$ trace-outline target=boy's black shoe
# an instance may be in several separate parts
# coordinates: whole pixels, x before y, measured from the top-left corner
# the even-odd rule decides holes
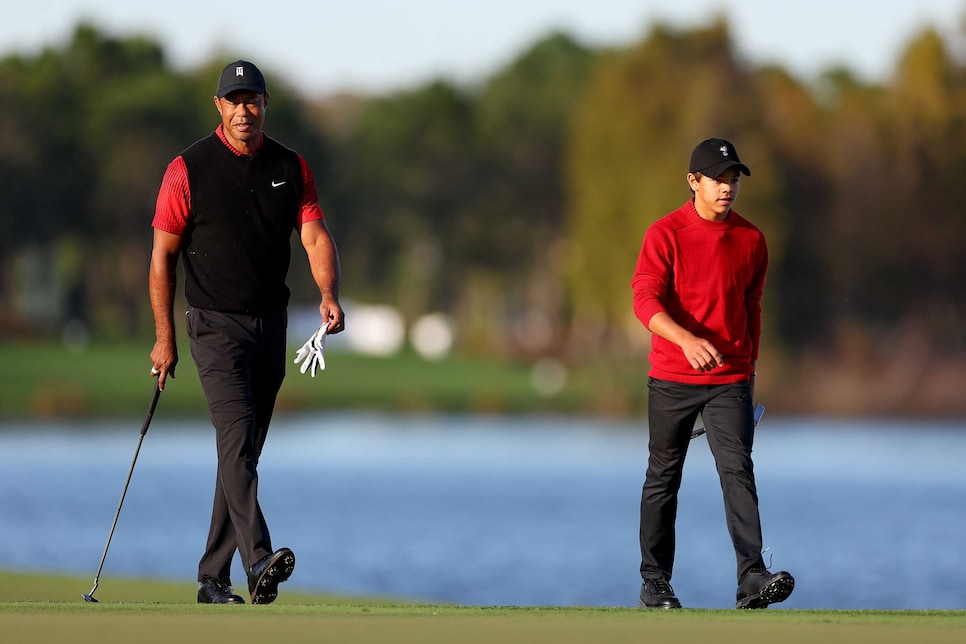
[[[643,608],[652,608],[675,609],[683,608],[681,604],[674,594],[674,591],[668,582],[663,579],[648,579],[643,582],[640,592],[639,606]]]
[[[294,570],[295,562],[295,555],[289,548],[281,548],[274,553],[264,557],[251,567],[248,573],[248,582],[252,604],[271,604],[277,597],[279,584],[287,580]]]
[[[739,584],[736,596],[736,609],[757,609],[766,608],[769,604],[782,602],[790,596],[794,588],[795,582],[793,577],[786,570],[771,574],[766,568],[755,568],[746,573]]]
[[[206,576],[200,584],[198,592],[198,603],[211,604],[244,604],[245,602],[242,597],[233,593],[231,587],[227,584],[217,579]]]

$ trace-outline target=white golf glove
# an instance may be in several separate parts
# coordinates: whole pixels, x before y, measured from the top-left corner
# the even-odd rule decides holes
[[[311,375],[314,379],[317,371],[325,370],[324,349],[325,339],[329,325],[327,321],[306,341],[298,351],[294,360],[295,364],[302,362],[300,372],[304,374],[311,369]]]

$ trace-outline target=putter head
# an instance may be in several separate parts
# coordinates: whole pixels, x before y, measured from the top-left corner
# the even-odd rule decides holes
[[[99,603],[97,599],[92,596],[94,595],[88,594],[82,594],[82,596],[86,602],[95,603]]]

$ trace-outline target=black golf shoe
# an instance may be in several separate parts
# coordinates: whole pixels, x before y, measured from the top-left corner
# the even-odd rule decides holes
[[[755,568],[746,573],[739,584],[736,596],[736,609],[760,609],[767,608],[769,604],[782,602],[790,596],[794,588],[795,582],[791,574],[785,571],[770,573],[766,568]]]
[[[295,555],[289,548],[281,548],[274,553],[263,558],[251,567],[248,573],[248,584],[251,595],[251,603],[256,604],[270,604],[276,600],[278,592],[278,585],[288,579],[294,570],[295,562]]]
[[[243,597],[233,593],[231,587],[227,584],[217,579],[206,576],[200,584],[198,592],[198,603],[211,604],[245,604]]]
[[[679,609],[683,607],[680,602],[676,597],[673,589],[668,582],[662,579],[648,579],[643,582],[640,592],[639,607],[646,608]]]

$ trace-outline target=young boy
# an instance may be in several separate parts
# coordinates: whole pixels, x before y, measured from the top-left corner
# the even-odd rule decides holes
[[[741,174],[751,176],[730,142],[713,137],[698,144],[692,152],[687,180],[694,197],[676,210],[656,221],[646,232],[633,279],[634,313],[653,335],[648,383],[649,461],[642,492],[640,517],[641,577],[640,607],[681,608],[670,583],[674,561],[677,500],[691,432],[699,413],[703,420],[723,490],[727,523],[737,558],[737,608],[762,608],[789,598],[795,581],[788,572],[769,573],[761,557],[762,537],[751,454],[754,435],[753,398],[761,328],[761,301],[768,262],[766,240],[759,229],[732,209],[739,192]]]

